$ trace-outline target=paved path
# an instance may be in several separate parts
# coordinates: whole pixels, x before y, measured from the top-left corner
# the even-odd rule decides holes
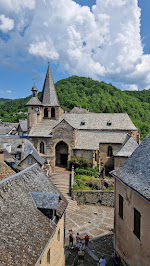
[[[113,228],[114,224],[113,225],[114,217],[114,211],[112,207],[101,206],[91,205],[79,205],[79,209],[74,212],[75,211],[67,211],[66,220],[66,245],[68,242],[69,230],[71,229],[73,230],[74,238],[76,234],[78,231],[82,239],[83,238],[84,238],[87,232],[89,234],[90,238],[94,238],[98,236],[102,236],[110,233],[110,230]]]
[[[72,229],[75,238],[75,236],[78,231],[82,239],[83,238],[84,238],[87,232],[89,234],[90,238],[94,238],[98,236],[102,236],[110,233],[110,229],[112,229],[114,225],[113,226],[114,215],[114,211],[112,207],[101,206],[91,205],[77,205],[76,201],[71,199],[69,195],[69,181],[70,171],[68,171],[64,169],[58,168],[50,177],[53,182],[56,186],[66,198],[67,199],[69,203],[66,212],[66,245],[68,242],[69,230]]]

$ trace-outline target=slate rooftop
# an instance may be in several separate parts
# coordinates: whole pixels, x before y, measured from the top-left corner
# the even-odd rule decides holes
[[[113,152],[113,155],[117,157],[127,157],[131,156],[131,155],[138,146],[138,144],[133,138],[128,135],[127,135],[125,140],[120,147]]]
[[[137,129],[132,122],[129,117],[126,113],[113,113],[115,114],[109,113],[87,113],[85,114],[65,113],[61,115],[61,120],[48,120],[50,119],[44,120],[44,119],[39,123],[31,128],[29,135],[29,137],[51,137],[50,133],[51,133],[53,128],[64,119],[66,121],[74,128],[78,129],[79,130],[89,130],[110,131],[117,130],[122,131],[133,130],[137,130]],[[110,125],[108,125],[108,122],[110,122]]]
[[[141,143],[121,168],[117,170],[112,171],[111,174],[115,177],[119,179],[134,190],[136,191],[142,196],[149,201],[150,201],[150,132],[147,136]]]
[[[0,235],[0,241],[1,245],[0,252],[0,265],[10,265],[14,266],[19,265],[35,265],[48,241],[55,231],[57,225],[54,223],[37,208],[36,208],[34,203],[30,192],[51,193],[55,194],[59,194],[61,198],[57,205],[56,212],[56,216],[60,218],[63,214],[67,206],[67,201],[49,179],[41,169],[36,164],[21,172],[4,180],[0,182],[0,207],[1,211],[0,228],[1,228]]]

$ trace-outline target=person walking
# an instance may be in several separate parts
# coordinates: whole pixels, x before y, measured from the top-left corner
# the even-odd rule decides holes
[[[86,234],[85,239],[85,247],[88,247],[89,241],[89,236],[90,235]]]
[[[77,233],[76,238],[76,247],[78,247],[79,249],[80,245],[80,237],[79,233]]]
[[[73,235],[72,230],[68,230],[70,231],[69,240],[69,247],[73,248]]]
[[[99,266],[105,266],[106,265],[106,261],[103,255],[102,256],[99,261]]]

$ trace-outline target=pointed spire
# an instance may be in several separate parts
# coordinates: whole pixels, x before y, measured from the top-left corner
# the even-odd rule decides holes
[[[59,103],[55,87],[52,76],[49,63],[48,62],[48,67],[46,76],[43,88],[41,97],[41,101],[44,106],[60,106]]]

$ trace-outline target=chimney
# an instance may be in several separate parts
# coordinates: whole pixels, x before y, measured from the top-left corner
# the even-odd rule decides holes
[[[3,163],[4,161],[4,151],[2,150],[0,150],[0,163]]]

